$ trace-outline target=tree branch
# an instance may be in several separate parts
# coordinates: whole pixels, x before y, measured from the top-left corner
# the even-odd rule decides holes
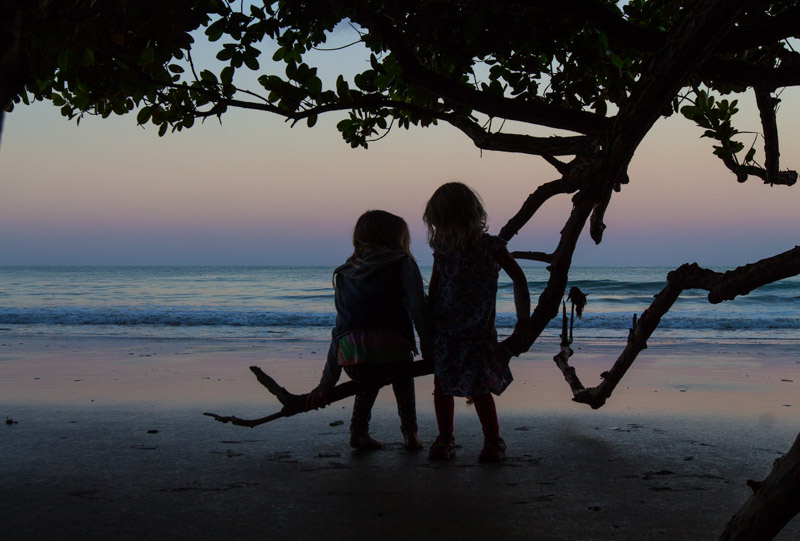
[[[614,135],[606,150],[607,169],[613,178],[619,178],[630,161],[636,148],[687,79],[713,52],[720,41],[751,2],[747,0],[709,0],[693,4],[685,10],[676,24],[668,34],[664,47],[651,57],[642,71],[642,75],[631,91],[629,99],[620,109],[612,124],[611,131]],[[596,186],[602,192],[607,186]]]
[[[460,104],[490,116],[534,124],[586,134],[600,134],[607,128],[610,120],[600,115],[584,111],[566,109],[561,107],[518,98],[510,98],[490,95],[450,79],[431,69],[426,68],[416,57],[413,51],[401,34],[386,17],[370,10],[365,10],[354,14],[354,21],[366,28],[372,33],[382,39],[395,56],[403,70],[405,79],[411,84],[452,102]]]
[[[536,155],[545,155],[549,157],[564,155],[576,155],[586,144],[587,138],[583,136],[559,137],[537,137],[518,134],[496,133],[490,133],[473,120],[459,116],[448,116],[445,120],[468,136],[479,149],[496,151],[515,152]]]
[[[718,47],[718,52],[733,53],[741,52],[761,46],[772,44],[791,37],[797,37],[800,26],[800,5],[796,5],[785,10],[781,13],[768,19],[755,23],[738,25],[725,37],[721,41]]]
[[[733,299],[737,296],[746,295],[755,289],[774,282],[800,274],[800,245],[778,255],[763,259],[757,262],[745,265],[724,273],[709,287],[705,287],[705,283],[691,286],[691,287],[705,289],[709,291],[708,299],[710,303],[714,304]]]
[[[561,178],[540,185],[532,194],[530,194],[520,209],[506,224],[499,232],[499,236],[508,242],[527,223],[545,202],[556,195],[573,193],[578,190],[579,186],[577,182]]]
[[[746,87],[761,86],[771,90],[784,87],[796,86],[800,85],[800,72],[797,65],[790,63],[776,67],[757,65],[742,61],[732,60],[724,60],[716,58],[709,58],[697,69],[696,73],[700,77],[714,82]]]
[[[553,359],[557,366],[564,376],[572,391],[575,397],[584,391],[584,387],[577,375],[574,367],[570,366],[568,362],[574,352],[570,346],[573,340],[570,326],[570,332],[568,332],[567,321],[566,303],[562,301],[562,327],[560,347],[560,351]],[[574,316],[574,302],[573,304],[573,318]],[[569,322],[572,323],[572,318]]]
[[[762,124],[765,150],[765,181],[773,185],[778,178],[779,172],[779,155],[778,131],[776,119],[776,108],[780,100],[772,96],[770,89],[758,85],[754,90]]]
[[[685,264],[667,275],[667,284],[638,319],[634,315],[626,346],[614,364],[611,370],[602,374],[603,380],[598,386],[587,389],[573,398],[576,402],[588,404],[594,409],[600,408],[611,395],[615,387],[633,363],[638,354],[647,347],[647,341],[654,331],[665,313],[669,311],[677,298],[685,289],[703,289],[709,291],[708,299],[710,303],[714,304],[746,294],[759,287],[786,278],[800,274],[800,246],[777,255],[722,273],[702,268],[695,264]]]
[[[747,501],[730,520],[719,541],[768,541],[773,539],[793,517],[800,513],[800,435],[798,435],[789,451],[783,456],[775,461],[772,469],[767,478],[760,482],[750,480],[746,483],[752,488],[753,493]]]
[[[275,413],[261,418],[248,420],[238,418],[234,416],[223,416],[213,413],[204,413],[204,415],[209,416],[222,423],[230,423],[241,426],[253,427],[261,425],[283,417],[288,417],[316,409],[308,407],[307,400],[309,393],[297,395],[291,393],[281,386],[272,378],[261,370],[258,366],[251,366],[250,370],[254,373],[258,381],[271,393],[276,397],[283,406],[281,410]],[[328,394],[329,401],[326,405],[355,395],[370,387],[352,380],[337,385]],[[415,378],[433,373],[433,362],[421,360],[411,363],[408,374]],[[380,385],[388,385],[392,381],[386,381]]]

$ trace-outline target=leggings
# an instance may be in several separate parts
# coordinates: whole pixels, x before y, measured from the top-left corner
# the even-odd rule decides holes
[[[372,408],[381,387],[391,381],[397,404],[397,409],[401,422],[401,432],[417,432],[414,381],[409,372],[411,363],[392,363],[390,364],[364,364],[343,367],[345,371],[351,379],[357,382],[369,385],[367,389],[358,393],[355,398],[350,428],[351,432],[358,430],[368,430]]]
[[[499,425],[497,416],[495,403],[491,394],[485,394],[471,397],[481,424],[484,438],[488,440],[493,440],[499,437]],[[434,403],[439,433],[441,435],[452,435],[454,430],[453,426],[454,412],[454,397],[446,395],[442,392],[441,386],[438,377],[434,377]]]

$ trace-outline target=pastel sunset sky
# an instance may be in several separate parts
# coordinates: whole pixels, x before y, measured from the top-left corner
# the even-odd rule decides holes
[[[366,150],[349,148],[334,127],[340,116],[323,117],[312,130],[302,125],[292,128],[277,117],[253,111],[234,111],[186,131],[159,138],[155,127],[137,127],[134,115],[105,119],[85,117],[79,126],[60,116],[58,109],[47,103],[18,108],[7,116],[0,145],[0,264],[231,264],[337,264],[349,254],[351,229],[361,211],[378,207],[405,217],[411,229],[414,253],[423,264],[431,261],[421,217],[426,200],[439,184],[455,179],[466,183],[481,193],[490,216],[490,231],[495,234],[539,184],[557,178],[554,170],[538,157],[480,151],[462,134],[448,125],[395,131]],[[691,123],[676,116],[659,122],[640,148],[629,170],[631,182],[611,199],[604,242],[596,247],[585,232],[574,259],[577,265],[677,265],[694,261],[712,268],[736,266],[784,251],[796,246],[800,229],[800,186],[770,188],[754,178],[741,185],[712,153],[712,143]],[[548,204],[509,245],[512,250],[552,251],[571,205],[568,196]],[[784,91],[779,113],[782,168],[800,169],[800,91]],[[760,124],[749,97],[743,97],[740,130],[760,131]],[[742,138],[749,145],[755,135]]]

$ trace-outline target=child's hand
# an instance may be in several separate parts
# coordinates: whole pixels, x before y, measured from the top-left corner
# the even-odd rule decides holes
[[[322,385],[319,385],[309,393],[306,402],[306,407],[309,409],[315,409],[326,406],[329,402],[328,397],[328,389]]]

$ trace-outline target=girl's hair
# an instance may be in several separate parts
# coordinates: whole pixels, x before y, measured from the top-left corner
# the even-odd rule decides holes
[[[479,195],[469,187],[459,182],[449,182],[439,187],[431,197],[426,206],[423,216],[423,220],[427,226],[429,244],[435,249],[451,251],[459,251],[469,246],[487,230],[487,215]]]
[[[410,235],[408,227],[403,218],[382,210],[369,210],[360,216],[356,223],[353,233],[353,240],[354,252],[347,260],[348,264],[364,258],[370,247],[380,247],[401,250],[411,256],[410,245]]]

